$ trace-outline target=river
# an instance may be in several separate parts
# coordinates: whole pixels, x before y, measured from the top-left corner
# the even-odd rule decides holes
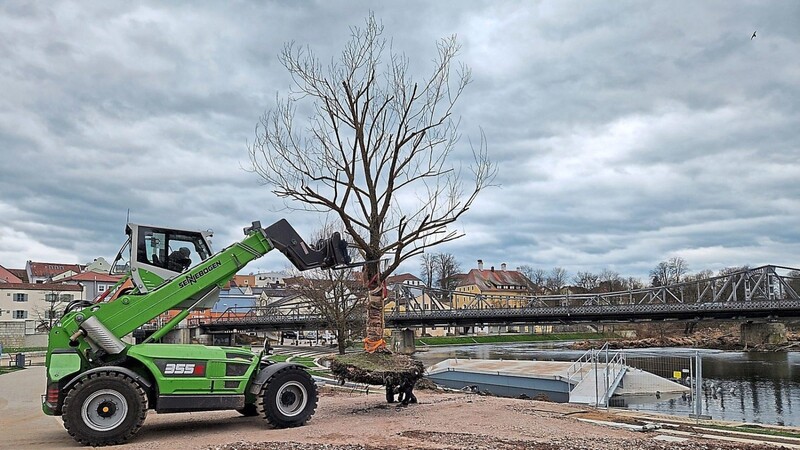
[[[670,366],[670,370],[680,370],[681,361],[687,361],[698,351],[702,358],[702,371],[706,386],[702,398],[702,413],[716,420],[796,426],[800,426],[800,352],[764,353],[672,348],[625,349],[626,354],[631,365],[660,368]],[[566,343],[521,343],[517,344],[493,344],[433,347],[415,353],[414,357],[428,366],[449,358],[504,359],[574,361],[585,352],[569,350]],[[680,398],[667,400],[656,399],[655,395],[651,398],[626,402],[626,408],[686,416],[691,413],[692,403]]]

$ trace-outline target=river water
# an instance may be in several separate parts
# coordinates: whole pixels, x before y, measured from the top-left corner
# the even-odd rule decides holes
[[[765,353],[669,348],[625,349],[629,363],[655,367],[665,362],[688,361],[698,351],[702,359],[702,372],[706,387],[702,397],[702,413],[716,420],[796,426],[800,426],[800,352]],[[426,367],[449,358],[498,359],[573,361],[579,358],[585,352],[566,349],[567,343],[522,343],[518,344],[493,344],[434,347],[415,353],[414,357],[424,363]],[[680,398],[663,400],[653,397],[644,399],[626,401],[626,408],[686,416],[692,412],[691,402]]]

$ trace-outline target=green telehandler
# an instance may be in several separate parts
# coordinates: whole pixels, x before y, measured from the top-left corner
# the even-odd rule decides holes
[[[333,268],[348,265],[347,243],[336,233],[312,246],[306,244],[289,223],[283,219],[264,229],[258,221],[244,229],[245,238],[215,254],[210,253],[210,232],[179,230],[128,223],[126,227],[127,239],[111,268],[123,265],[125,274],[119,283],[95,301],[76,301],[67,305],[63,316],[50,331],[46,360],[47,382],[41,405],[45,414],[61,416],[68,433],[81,444],[95,446],[120,444],[134,436],[143,424],[148,410],[161,413],[234,409],[245,415],[260,415],[275,427],[302,426],[313,414],[317,405],[317,390],[312,378],[301,366],[288,363],[274,363],[264,358],[266,349],[258,354],[241,348],[184,344],[165,344],[157,342],[196,309],[211,307],[219,298],[220,289],[245,265],[277,248],[300,270],[315,268]],[[178,313],[140,344],[127,343],[121,339],[170,310]]]

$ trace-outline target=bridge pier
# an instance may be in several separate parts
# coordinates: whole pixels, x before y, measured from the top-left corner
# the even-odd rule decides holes
[[[411,354],[415,352],[415,341],[414,330],[407,328],[403,329],[396,329],[392,330],[392,350],[397,353],[406,354]]]
[[[788,343],[786,327],[784,323],[774,322],[743,322],[741,326],[740,342],[745,348],[766,345],[780,345]]]

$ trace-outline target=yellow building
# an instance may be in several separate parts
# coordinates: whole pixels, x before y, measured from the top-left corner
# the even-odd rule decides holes
[[[460,281],[455,289],[456,292],[453,297],[454,307],[458,309],[481,308],[491,307],[506,308],[522,307],[526,306],[528,301],[526,297],[531,295],[531,285],[521,272],[513,270],[507,270],[505,263],[501,264],[499,271],[492,266],[488,270],[484,269],[482,260],[478,260],[478,268],[470,270]]]

